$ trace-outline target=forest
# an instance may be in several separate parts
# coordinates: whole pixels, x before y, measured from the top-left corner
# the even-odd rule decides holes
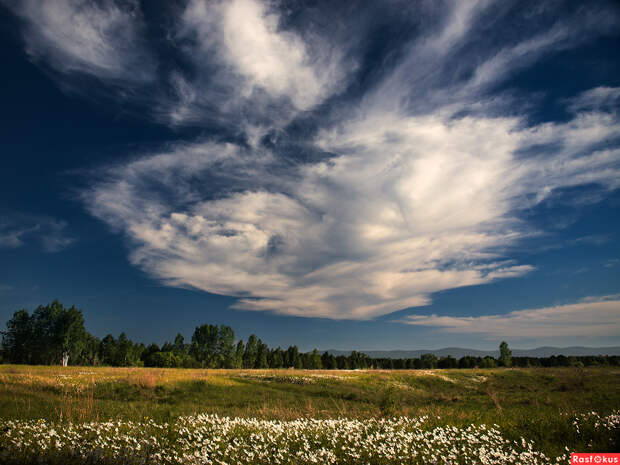
[[[432,353],[424,354],[419,358],[396,359],[388,358],[372,358],[364,353],[353,351],[348,355],[335,355],[315,349],[310,352],[301,352],[295,344],[287,348],[271,348],[255,335],[251,335],[246,341],[236,339],[234,330],[230,326],[205,324],[196,327],[190,341],[186,342],[183,335],[178,333],[173,342],[165,342],[162,346],[133,341],[123,332],[117,338],[110,334],[101,339],[94,336],[86,330],[82,311],[74,307],[66,308],[57,299],[50,304],[38,306],[31,314],[24,309],[15,312],[2,333],[0,363],[40,365],[119,366],[136,366],[178,368],[239,368],[252,369],[275,368],[322,369],[405,369],[521,367],[538,366],[573,366],[577,367],[607,365],[620,366],[620,356],[589,356],[513,357],[505,341],[500,344],[500,355],[497,359],[489,356],[483,357],[465,356],[459,359],[449,356],[439,358]]]

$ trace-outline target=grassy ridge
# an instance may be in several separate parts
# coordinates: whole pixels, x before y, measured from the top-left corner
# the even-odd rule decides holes
[[[382,371],[228,370],[199,370],[132,368],[53,367],[0,365],[0,419],[39,419],[80,422],[112,419],[169,421],[183,415],[206,413],[237,417],[255,417],[264,419],[329,418],[343,417],[360,419],[385,416],[430,416],[429,426],[452,425],[462,427],[472,424],[498,425],[505,437],[512,439],[523,437],[534,441],[538,449],[552,456],[561,454],[565,445],[574,450],[611,450],[620,445],[620,440],[602,436],[584,427],[578,434],[572,424],[574,416],[593,411],[605,416],[620,407],[620,370],[613,368],[540,368],[518,369]]]

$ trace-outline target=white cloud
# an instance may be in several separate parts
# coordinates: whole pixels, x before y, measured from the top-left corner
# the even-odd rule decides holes
[[[46,251],[51,253],[58,252],[66,248],[70,245],[75,242],[75,238],[68,235],[67,230],[67,223],[63,221],[57,221],[53,220],[40,225],[39,234],[39,240]]]
[[[618,150],[591,150],[601,137],[619,134],[617,121],[602,114],[590,114],[562,124],[523,127],[518,119],[470,117],[447,119],[436,116],[412,117],[388,115],[353,122],[318,136],[317,144],[341,154],[324,162],[302,165],[292,172],[279,172],[277,159],[267,151],[255,154],[236,146],[210,143],[181,146],[167,153],[146,157],[111,171],[108,180],[86,195],[92,212],[127,233],[135,245],[130,260],[169,284],[242,297],[236,307],[303,316],[366,319],[408,307],[429,304],[432,292],[520,276],[533,270],[532,266],[502,263],[500,250],[531,233],[513,212],[548,197],[554,189],[586,182],[598,182],[609,188],[619,187]],[[558,148],[522,160],[517,153],[535,144],[552,142]],[[209,186],[233,186],[227,193]]]
[[[315,50],[310,50],[308,45],[294,33],[280,29],[278,15],[268,12],[265,4],[254,0],[236,0],[224,3],[223,16],[223,44],[225,48],[225,57],[246,79],[246,93],[250,94],[256,86],[277,97],[289,96],[296,108],[303,110],[310,108],[323,99],[339,81],[339,70],[337,66],[340,56],[319,56],[324,50],[316,50],[320,44],[314,43]],[[322,49],[326,48],[327,44],[323,42]]]
[[[441,112],[445,115],[466,112],[472,114],[514,114],[515,110],[532,103],[530,98],[526,103],[507,94],[491,92],[497,85],[546,56],[575,47],[616,30],[620,21],[618,10],[602,8],[583,8],[573,14],[561,16],[554,13],[549,24],[544,23],[542,11],[537,11],[528,18],[518,18],[526,24],[534,24],[532,17],[537,17],[545,27],[524,28],[515,38],[489,27],[489,21],[497,24],[514,22],[518,19],[504,16],[519,14],[510,8],[503,8],[495,2],[472,0],[454,3],[446,9],[445,19],[439,28],[433,21],[428,21],[429,30],[422,29],[421,35],[415,37],[400,64],[367,95],[360,106],[353,108],[354,118],[378,112],[426,114]],[[537,10],[546,10],[547,6],[541,5]]]
[[[14,230],[10,231],[3,231],[0,235],[0,248],[15,248],[20,247],[23,243],[21,236],[27,231],[21,230]]]
[[[71,72],[75,71],[90,74],[100,78],[133,81],[146,81],[152,79],[154,68],[152,59],[143,47],[141,35],[142,26],[138,3],[130,1],[121,6],[112,0],[105,0],[98,2],[83,0],[57,0],[51,1],[23,0],[1,0],[26,22],[24,35],[27,53],[36,60],[43,60],[56,69],[62,72]]]
[[[618,114],[602,106],[575,104],[571,121],[527,126],[527,116],[497,116],[502,105],[490,104],[485,93],[515,70],[530,65],[544,55],[585,41],[562,23],[503,45],[475,47],[477,55],[458,55],[479,38],[481,17],[487,12],[490,2],[457,2],[436,31],[422,30],[391,73],[387,73],[358,101],[345,103],[331,113],[320,115],[322,127],[310,144],[334,155],[328,160],[291,164],[259,143],[268,129],[280,129],[302,111],[313,109],[350,79],[351,65],[338,62],[347,46],[285,28],[279,16],[268,5],[251,0],[210,2],[191,0],[177,26],[178,39],[195,68],[195,75],[175,71],[170,74],[174,98],[161,107],[172,123],[221,122],[246,134],[250,147],[206,141],[175,146],[108,169],[83,197],[91,212],[130,238],[130,260],[167,284],[240,297],[237,308],[311,317],[367,319],[409,307],[429,304],[433,292],[521,276],[533,270],[532,266],[506,261],[506,249],[534,232],[519,218],[519,212],[551,196],[554,190],[593,182],[606,191],[620,186]],[[608,91],[594,90],[574,100],[586,102]],[[594,37],[593,15],[580,31]],[[450,74],[451,66],[466,72]]]
[[[426,53],[443,55],[465,38],[471,29],[472,25],[481,13],[493,3],[488,0],[465,0],[463,1],[455,2],[449,10],[443,27],[438,28],[436,32],[430,35],[423,45],[423,49]]]
[[[67,226],[66,222],[45,217],[30,215],[5,213],[6,220],[0,222],[0,248],[18,248],[37,241],[43,248],[46,252],[57,252],[69,246],[75,239],[69,236],[66,232]]]
[[[162,110],[173,124],[212,120],[248,127],[252,130],[265,126],[280,127],[289,122],[298,112],[310,110],[342,87],[344,80],[354,67],[344,56],[338,45],[328,42],[324,37],[310,34],[303,36],[294,31],[283,28],[277,10],[270,8],[268,3],[255,0],[237,0],[225,2],[190,0],[177,26],[178,39],[190,39],[190,45],[184,43],[185,54],[194,67],[195,75],[190,77],[174,72],[170,78],[174,94],[173,99],[162,106]]]
[[[616,337],[620,332],[620,299],[616,295],[603,297],[589,297],[577,303],[540,308],[515,311],[501,315],[490,315],[470,317],[458,317],[431,315],[410,315],[401,321],[407,324],[437,328],[443,332],[465,334],[478,334],[487,335],[494,339],[503,338],[516,340],[523,339],[541,339],[574,337],[577,343],[581,338],[600,337]]]
[[[478,91],[486,86],[493,85],[499,82],[506,77],[524,68],[538,60],[541,56],[574,47],[602,34],[615,29],[618,25],[618,14],[614,12],[593,8],[591,9],[581,10],[573,16],[558,20],[547,30],[536,34],[531,37],[525,37],[519,42],[502,47],[499,51],[495,51],[476,65],[474,73],[465,86],[460,90],[461,94]]]
[[[577,112],[586,110],[599,110],[602,108],[607,108],[611,109],[616,108],[620,99],[620,87],[613,87],[601,86],[587,91],[581,94],[569,102],[569,107],[572,111]]]

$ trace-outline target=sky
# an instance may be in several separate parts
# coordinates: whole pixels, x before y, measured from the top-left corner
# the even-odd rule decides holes
[[[232,0],[228,1],[0,0],[0,99],[2,103],[0,193],[0,321],[2,325],[20,308],[32,309],[55,299],[83,310],[88,330],[99,337],[124,331],[136,341],[163,343],[181,332],[189,339],[195,327],[204,323],[231,325],[239,339],[254,333],[270,346],[352,350],[431,349],[452,346],[492,349],[505,339],[512,347],[620,345],[620,42],[620,6],[615,1],[401,1],[365,2]]]

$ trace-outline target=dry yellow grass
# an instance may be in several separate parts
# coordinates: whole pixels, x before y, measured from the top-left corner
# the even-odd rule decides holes
[[[594,411],[604,415],[620,408],[620,370],[611,366],[581,369],[567,368],[445,370],[365,370],[355,371],[163,369],[144,368],[19,366],[0,365],[0,419],[43,419],[79,422],[119,419],[141,421],[147,418],[168,422],[179,416],[206,413],[237,417],[257,417],[266,419],[329,418],[345,417],[361,419],[395,414],[414,417],[428,415],[432,423],[464,426],[472,423],[499,424],[508,436],[518,438],[525,430],[530,438],[546,443],[550,451],[558,438],[563,438],[570,425],[565,414],[577,414]]]

